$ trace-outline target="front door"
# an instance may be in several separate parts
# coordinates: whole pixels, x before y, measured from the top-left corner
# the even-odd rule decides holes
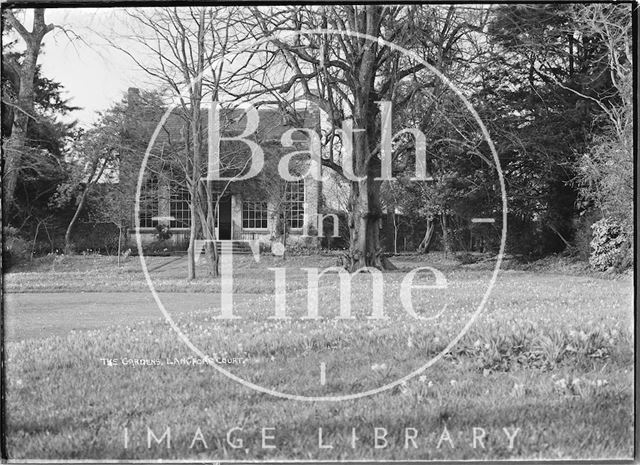
[[[231,196],[227,195],[220,198],[218,205],[218,240],[229,240],[233,237],[231,235],[232,229],[231,200]]]

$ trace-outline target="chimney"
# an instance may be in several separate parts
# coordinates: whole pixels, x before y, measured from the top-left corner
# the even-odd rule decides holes
[[[140,91],[139,89],[134,87],[130,87],[129,89],[128,87],[127,98],[127,102],[129,107],[140,104],[139,103],[141,98],[140,97]]]

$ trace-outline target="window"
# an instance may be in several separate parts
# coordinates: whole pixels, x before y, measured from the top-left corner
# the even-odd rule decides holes
[[[170,223],[170,228],[186,228],[190,227],[190,194],[187,188],[175,185],[171,191],[170,204],[170,216],[173,218]]]
[[[267,229],[267,202],[243,201],[242,220],[243,228],[247,228],[250,229],[252,228]]]
[[[151,228],[156,227],[158,223],[157,219],[158,215],[158,178],[154,176],[147,179],[147,180],[142,186],[139,206],[140,210],[140,228]]]
[[[304,180],[298,180],[300,181],[287,182],[285,189],[285,199],[284,206],[287,223],[290,228],[302,228],[304,221]]]

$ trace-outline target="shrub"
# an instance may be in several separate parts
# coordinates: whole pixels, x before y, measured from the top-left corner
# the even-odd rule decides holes
[[[573,219],[573,226],[575,231],[572,243],[573,243],[572,253],[579,259],[587,262],[591,253],[591,241],[593,237],[592,225],[601,218],[601,213],[594,209],[584,211],[578,216]]]
[[[626,269],[632,264],[633,254],[629,235],[621,225],[615,221],[609,218],[604,218],[592,224],[593,236],[591,242],[591,254],[589,260],[591,266],[597,270],[603,271],[611,269],[622,270]]]
[[[474,254],[467,252],[463,252],[455,255],[456,259],[462,264],[464,265],[476,263],[478,260],[479,262],[479,257],[474,255]]]
[[[259,244],[259,250],[261,254],[270,253],[272,244],[270,242],[266,242],[260,241]]]
[[[159,241],[163,241],[167,240],[171,238],[172,234],[168,225],[160,224],[159,224],[154,228],[156,229],[156,233],[155,234],[157,238]]]
[[[28,242],[18,235],[18,229],[8,226],[3,229],[4,238],[3,257],[3,265],[6,270],[19,263],[27,261],[30,259],[30,246]]]
[[[119,232],[117,227],[111,223],[89,223],[79,222],[76,226],[72,235],[72,250],[76,253],[81,253],[89,251],[99,252],[109,254],[116,253],[118,244],[118,238]]]
[[[320,247],[312,245],[309,245],[303,242],[295,242],[287,245],[287,254],[293,256],[301,256],[316,255],[320,253]]]

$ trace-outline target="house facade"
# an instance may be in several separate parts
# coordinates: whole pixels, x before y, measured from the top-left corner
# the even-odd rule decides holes
[[[270,180],[269,185],[278,192],[265,192],[258,179],[224,183],[218,181],[211,200],[214,207],[216,236],[220,241],[236,241],[257,240],[266,244],[282,240],[282,230],[286,229],[286,244],[317,245],[319,203],[321,199],[321,183],[309,175],[298,181]],[[135,227],[135,215],[133,205],[131,213],[131,227],[128,232],[130,246],[135,246],[139,237],[143,245],[172,250],[187,250],[191,224],[190,195],[183,178],[163,162],[160,167],[145,170],[145,181],[139,203],[139,227]],[[279,146],[282,134],[293,127],[286,114],[276,109],[260,109],[260,123],[254,135],[268,148],[264,150],[265,159],[272,162],[282,156],[283,151],[269,148]],[[241,133],[246,125],[246,116],[244,110],[236,110],[220,116],[225,120],[224,129],[228,134]],[[170,140],[177,146],[185,142],[185,130],[176,120],[172,123],[170,117],[165,127],[163,139],[157,145]],[[295,126],[313,129],[319,126],[319,112],[313,108],[305,111]],[[135,105],[140,93],[136,89],[129,89],[129,105]],[[303,137],[293,135],[299,151],[307,142]],[[138,176],[139,166],[137,172],[134,167],[129,167],[125,176]]]

